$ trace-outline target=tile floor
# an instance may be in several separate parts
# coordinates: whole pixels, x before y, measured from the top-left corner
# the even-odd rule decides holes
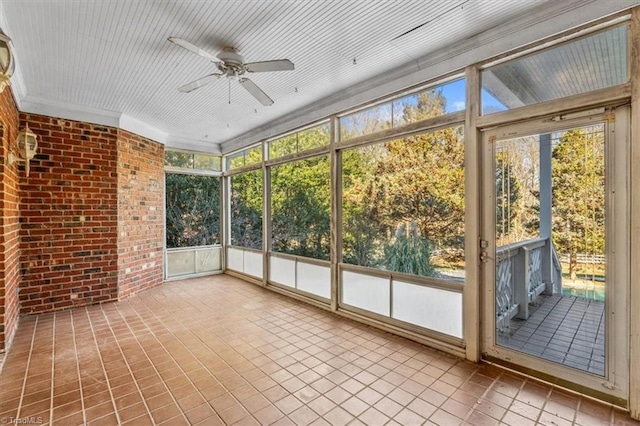
[[[528,320],[512,320],[511,323],[518,323],[516,331],[511,333],[498,333],[498,341],[501,345],[566,365],[570,367],[604,376],[605,356],[604,346],[605,338],[604,333],[605,327],[604,302],[571,296],[556,295],[547,297]]]
[[[474,365],[404,339],[365,326],[223,275],[165,284],[126,301],[23,318],[0,377],[0,420],[5,423],[51,423],[63,425],[110,424],[288,425],[411,425],[426,424],[515,425],[638,425],[622,411],[489,365]]]

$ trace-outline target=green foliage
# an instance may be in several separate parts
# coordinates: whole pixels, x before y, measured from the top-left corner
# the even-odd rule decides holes
[[[329,143],[329,135],[330,127],[328,122],[320,125],[295,133],[273,141],[269,142],[269,158],[273,159],[284,156],[293,154],[328,145]]]
[[[182,152],[177,151],[165,150],[165,165],[176,167],[187,168],[193,168],[194,159],[192,158],[194,157],[192,153],[188,153]]]
[[[249,172],[241,173],[231,177],[230,212],[231,244],[238,246],[256,249],[262,249],[262,205],[263,195],[262,190],[263,186],[261,169]]]
[[[220,177],[180,174],[166,174],[166,248],[189,247],[216,244],[220,243],[219,233],[220,229]]]
[[[271,173],[271,183],[272,247],[274,251],[318,259],[329,260],[330,248],[330,173],[329,160],[327,156],[322,156],[280,165],[272,168]]]
[[[396,255],[403,253],[408,256],[406,261],[414,264],[410,273],[433,274],[432,257],[434,251],[439,251],[449,261],[464,259],[464,147],[461,127],[455,127],[346,151],[343,155],[343,261],[359,265],[387,268],[387,260],[393,258],[396,265],[400,262]],[[439,91],[420,93],[413,102],[404,104],[405,121],[411,122],[440,115],[445,112],[445,99]],[[393,237],[400,225],[412,222],[415,232],[404,237]],[[400,250],[418,250],[413,255]],[[423,262],[422,267],[418,267],[414,262]]]
[[[415,222],[408,225],[404,224],[399,225],[395,238],[384,250],[384,265],[385,269],[392,271],[424,276],[431,276],[435,274],[435,269],[431,262],[431,245],[426,239],[418,235]]]
[[[568,253],[570,258],[569,273],[572,279],[576,279],[577,253],[603,254],[605,242],[604,229],[605,214],[604,171],[604,141],[601,133],[581,129],[567,131],[553,150],[552,165],[553,205],[553,237],[560,253]]]

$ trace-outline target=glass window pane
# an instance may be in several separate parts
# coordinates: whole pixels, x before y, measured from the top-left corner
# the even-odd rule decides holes
[[[227,167],[229,171],[230,170],[235,169],[253,164],[260,163],[262,160],[262,146],[257,146],[252,148],[251,148],[226,156]]]
[[[279,139],[274,141],[269,142],[269,157],[271,159],[293,154],[297,152],[297,134],[293,134]]]
[[[328,156],[321,156],[275,166],[271,170],[272,251],[291,254],[318,259],[329,260],[330,246],[330,169]]]
[[[244,166],[245,164],[245,152],[243,151],[228,156],[226,157],[227,161],[227,166],[229,170],[239,168]]]
[[[465,109],[466,101],[466,79],[459,79],[430,89],[408,95],[393,101],[393,126],[395,127],[463,110]]]
[[[464,147],[462,126],[457,126],[433,132],[344,151],[343,156],[342,204],[343,230],[343,258],[346,263],[419,275],[453,279],[464,278]]]
[[[221,158],[218,156],[209,155],[205,154],[194,154],[194,169],[213,171],[221,171]]]
[[[188,153],[182,152],[177,151],[165,150],[165,165],[168,166],[178,167],[185,168],[193,168],[193,164],[194,162],[192,153]]]
[[[345,140],[355,137],[373,133],[383,130],[463,110],[466,106],[466,80],[462,78],[425,90],[407,95],[402,97],[340,118],[340,139]]]
[[[262,146],[257,146],[246,151],[245,160],[245,165],[249,165],[258,163],[262,162]]]
[[[166,173],[166,248],[190,247],[216,244],[220,243],[219,233],[220,229],[220,177]]]
[[[231,177],[230,202],[230,208],[231,232],[230,239],[231,245],[257,249],[262,249],[262,212],[263,194],[262,189],[263,185],[262,170],[256,170],[250,172],[237,174]]]
[[[269,158],[272,159],[328,145],[330,142],[330,126],[328,122],[323,124],[307,129],[301,131],[270,142],[269,143]]]
[[[323,123],[325,124],[304,130],[298,133],[298,152],[302,152],[308,150],[328,145],[330,142],[330,127],[329,123]]]
[[[391,103],[384,103],[340,118],[340,140],[347,140],[355,137],[369,134],[388,129],[392,127],[392,108]]]
[[[628,63],[627,26],[623,25],[552,48],[501,64],[482,71],[482,114],[488,114],[507,109],[511,109],[615,86],[628,81]]]

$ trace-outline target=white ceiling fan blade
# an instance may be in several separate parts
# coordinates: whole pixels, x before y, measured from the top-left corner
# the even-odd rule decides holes
[[[199,88],[209,83],[213,80],[220,78],[221,74],[211,74],[206,76],[184,85],[178,88],[179,92],[187,93]]]
[[[250,80],[246,78],[242,78],[238,80],[242,86],[264,106],[269,106],[275,102],[254,83]]]
[[[180,38],[174,37],[169,37],[168,40],[169,41],[192,52],[205,58],[215,63],[219,62],[217,58],[209,53],[203,50],[189,42]]]
[[[283,71],[287,71],[294,70],[294,64],[290,60],[286,59],[279,60],[266,61],[258,62],[254,62],[245,64],[245,69],[249,72],[262,72]]]

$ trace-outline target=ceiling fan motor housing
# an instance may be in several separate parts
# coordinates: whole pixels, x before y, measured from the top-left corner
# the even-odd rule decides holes
[[[229,77],[240,76],[244,74],[246,70],[244,66],[244,57],[238,53],[236,49],[232,47],[225,47],[222,52],[217,55],[217,57],[220,61],[217,65],[219,70],[224,73]]]

